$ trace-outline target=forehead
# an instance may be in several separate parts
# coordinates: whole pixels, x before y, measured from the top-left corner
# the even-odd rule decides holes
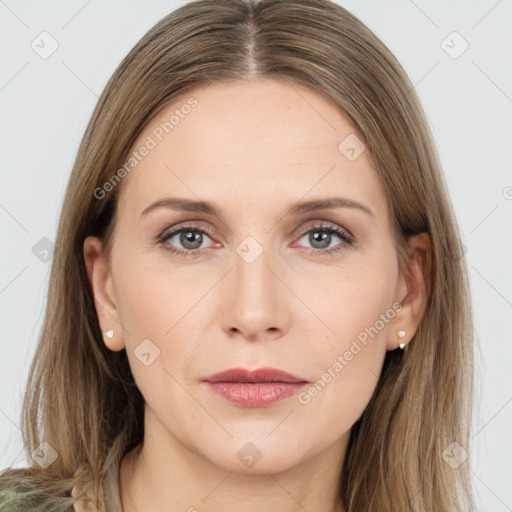
[[[139,152],[137,164],[123,180],[119,203],[120,211],[128,210],[139,215],[150,202],[170,196],[208,199],[227,208],[237,200],[247,205],[252,204],[271,208],[273,204],[286,206],[307,195],[308,200],[338,193],[385,210],[385,199],[368,150],[363,151],[355,160],[343,152],[346,145],[358,144],[354,129],[343,114],[314,91],[298,84],[268,80],[228,83],[214,83],[191,90],[162,109],[148,124],[138,137],[130,153]]]

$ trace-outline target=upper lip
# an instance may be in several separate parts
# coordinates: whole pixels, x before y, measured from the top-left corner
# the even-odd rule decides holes
[[[274,382],[297,383],[308,382],[307,380],[282,370],[268,367],[257,369],[251,371],[243,368],[235,368],[226,370],[212,375],[204,379],[205,382],[213,383],[224,382],[242,382],[265,383]]]

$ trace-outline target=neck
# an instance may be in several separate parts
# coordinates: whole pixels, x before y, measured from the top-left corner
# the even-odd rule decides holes
[[[169,512],[212,512],[220,510],[224,512],[237,512],[241,509],[251,512],[272,512],[278,509],[283,512],[345,512],[338,496],[342,462],[345,452],[349,433],[328,449],[312,458],[280,472],[253,473],[233,472],[218,466],[186,447],[172,436],[164,441],[146,432],[144,443],[131,451],[122,460],[120,470],[121,499],[123,512],[146,512],[150,511]]]

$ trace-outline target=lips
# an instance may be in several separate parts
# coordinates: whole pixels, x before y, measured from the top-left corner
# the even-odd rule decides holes
[[[281,370],[272,368],[265,368],[257,369],[252,371],[241,368],[235,368],[223,371],[206,378],[205,381],[211,383],[226,382],[230,383],[234,382],[257,383],[281,382],[290,383],[309,382],[305,379]]]
[[[212,391],[236,406],[252,408],[267,406],[298,393],[308,382],[307,380],[287,372],[272,368],[263,368],[251,371],[241,368],[234,368],[210,376],[203,380]]]

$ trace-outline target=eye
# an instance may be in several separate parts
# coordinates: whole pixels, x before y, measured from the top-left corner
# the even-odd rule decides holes
[[[201,255],[202,251],[205,247],[204,243],[209,239],[212,234],[208,228],[190,224],[192,225],[183,225],[166,232],[158,237],[158,241],[164,249],[179,256],[188,257],[197,257]],[[353,235],[349,232],[340,227],[330,224],[310,227],[305,231],[300,234],[299,242],[305,238],[305,243],[310,243],[312,247],[303,247],[310,255],[331,255],[351,245],[354,241]],[[331,247],[332,242],[336,242],[336,238],[341,241]],[[212,246],[220,247],[222,245],[217,243]]]
[[[194,257],[199,255],[199,250],[204,248],[203,244],[207,238],[211,239],[208,235],[208,230],[194,225],[186,225],[166,232],[161,236],[159,238],[159,243],[167,250],[173,253],[188,257],[189,256]]]
[[[302,233],[301,237],[298,241],[305,239],[306,242],[311,244],[312,247],[306,248],[310,254],[332,254],[339,251],[353,243],[354,237],[347,231],[331,224],[326,225],[315,226]],[[336,242],[336,238],[342,242],[331,246],[331,242]]]

